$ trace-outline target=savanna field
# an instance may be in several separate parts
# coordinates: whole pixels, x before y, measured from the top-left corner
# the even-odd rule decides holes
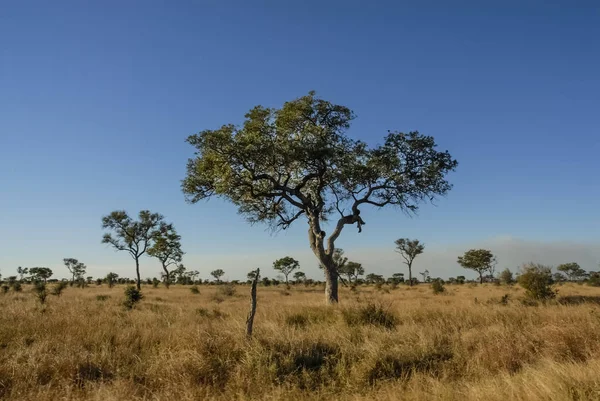
[[[0,400],[234,400],[599,400],[600,395],[600,288],[569,283],[558,287],[558,297],[545,303],[524,302],[524,290],[517,285],[447,285],[445,293],[434,296],[430,285],[388,287],[360,286],[354,291],[343,287],[338,306],[326,306],[322,287],[293,286],[288,292],[283,286],[258,287],[258,304],[252,340],[245,337],[250,287],[242,284],[230,292],[228,286],[202,285],[195,295],[188,286],[174,285],[170,288],[143,286],[144,299],[131,310],[124,309],[124,286],[91,286],[87,288],[66,288],[61,296],[49,296],[43,308],[28,285],[19,293],[11,291],[0,296]]]

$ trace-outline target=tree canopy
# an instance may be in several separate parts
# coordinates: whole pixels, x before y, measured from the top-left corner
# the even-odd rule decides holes
[[[152,246],[147,249],[148,255],[159,259],[164,272],[166,288],[168,288],[171,282],[169,267],[175,265],[181,264],[184,253],[182,249],[181,241],[181,237],[176,231],[173,225],[162,222],[154,233]]]
[[[420,203],[446,194],[452,186],[444,177],[456,168],[457,163],[448,152],[437,151],[434,139],[416,132],[388,132],[383,144],[371,148],[361,141],[350,138],[346,133],[355,115],[349,108],[318,98],[313,91],[305,96],[286,103],[279,109],[257,106],[246,114],[244,123],[240,126],[229,124],[214,130],[205,130],[186,139],[195,149],[195,157],[187,162],[187,175],[181,186],[188,201],[193,203],[215,196],[222,197],[236,204],[239,212],[251,223],[264,222],[275,228],[286,229],[298,219],[305,218],[309,224],[309,242],[311,249],[325,269],[328,302],[337,302],[337,273],[332,261],[336,241],[346,225],[356,225],[360,233],[365,222],[360,209],[368,205],[378,207],[395,206],[409,213],[416,212]],[[338,216],[331,234],[327,237],[324,226],[334,215]]]
[[[483,283],[483,273],[491,271],[496,263],[496,259],[490,250],[482,249],[471,249],[462,256],[458,257],[458,262],[462,267],[476,271],[480,277],[480,283]]]

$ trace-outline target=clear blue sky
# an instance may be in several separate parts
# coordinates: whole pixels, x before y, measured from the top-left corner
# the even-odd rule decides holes
[[[134,213],[145,208],[163,213],[181,232],[190,268],[200,270],[204,278],[220,257],[238,256],[240,263],[230,268],[232,278],[251,269],[242,260],[253,253],[253,263],[271,265],[266,255],[305,253],[308,249],[304,223],[274,237],[259,226],[248,226],[231,205],[218,201],[187,205],[179,187],[191,149],[183,140],[190,134],[226,123],[240,123],[245,112],[254,105],[277,106],[314,88],[325,99],[349,106],[359,115],[349,134],[375,145],[388,130],[417,130],[434,137],[460,161],[458,171],[449,177],[455,188],[435,206],[424,205],[418,217],[410,218],[392,210],[364,210],[367,225],[361,235],[348,228],[337,243],[346,250],[393,248],[394,239],[409,235],[441,248],[503,236],[539,241],[599,241],[600,67],[600,3],[593,1],[542,1],[450,2],[345,1],[198,1],[194,2],[138,1],[3,1],[0,10],[0,271],[6,276],[18,266],[52,266],[60,276],[62,257],[75,257],[89,264],[94,275],[114,269],[132,277],[131,260],[101,245],[101,216],[117,208]],[[158,275],[158,264],[146,260],[146,276]],[[377,258],[365,262],[370,270],[377,270]],[[311,270],[317,261],[307,260]]]

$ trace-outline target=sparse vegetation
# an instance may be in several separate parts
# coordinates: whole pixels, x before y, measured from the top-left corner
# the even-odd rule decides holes
[[[434,294],[440,294],[445,292],[446,291],[443,281],[439,279],[434,279],[431,284],[432,290]]]
[[[125,290],[125,300],[123,304],[127,309],[133,309],[137,303],[138,303],[143,299],[143,295],[140,290],[133,286],[128,286]]]
[[[551,268],[543,265],[532,263],[523,265],[521,274],[519,275],[518,282],[526,291],[526,295],[530,298],[536,300],[545,300],[554,298],[556,295],[556,291],[552,289],[553,282]]]

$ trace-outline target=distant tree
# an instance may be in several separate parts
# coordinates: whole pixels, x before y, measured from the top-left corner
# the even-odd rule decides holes
[[[72,275],[71,284],[75,283],[75,281],[81,279],[86,272],[86,265],[73,258],[66,258],[62,260],[69,271]]]
[[[181,247],[181,237],[176,231],[172,224],[167,224],[163,222],[159,226],[155,233],[152,246],[148,248],[148,255],[156,258],[160,261],[164,274],[164,281],[166,288],[169,288],[171,281],[169,267],[174,265],[176,266],[181,264],[184,253]]]
[[[181,264],[179,264],[176,268],[171,271],[171,276],[175,278],[175,282],[179,284],[185,284],[187,281],[187,274],[185,266]],[[163,279],[167,279],[163,275]]]
[[[157,229],[161,224],[163,219],[162,215],[145,210],[139,211],[139,220],[133,220],[124,210],[114,211],[110,214],[102,218],[102,228],[111,230],[113,233],[105,233],[102,242],[112,245],[117,251],[127,251],[135,261],[136,266],[137,290],[141,290],[141,282],[139,266],[140,257],[146,253],[157,233]]]
[[[257,269],[256,269],[254,270],[253,270],[248,273],[247,274],[247,279],[251,281],[253,281],[256,276]]]
[[[193,284],[194,283],[195,283],[200,273],[196,270],[192,270],[194,271],[190,271],[188,274]]]
[[[588,284],[591,286],[596,286],[596,287],[600,286],[600,272],[592,271],[590,271],[589,274]]]
[[[277,260],[273,264],[273,269],[282,273],[285,278],[286,287],[289,289],[289,282],[288,277],[290,273],[299,268],[299,262],[290,256],[287,256]]]
[[[17,272],[19,276],[19,281],[23,281],[24,276],[28,274],[29,273],[29,269],[27,268],[22,268],[20,265],[17,269]]]
[[[53,275],[53,273],[51,269],[46,267],[31,267],[33,268],[29,268],[29,273],[31,276],[32,280],[37,282],[42,281],[46,283],[49,278]]]
[[[214,270],[210,273],[215,279],[218,285],[221,282],[220,279],[225,273],[222,269],[218,269]]]
[[[568,276],[570,281],[576,281],[586,276],[586,271],[580,267],[578,263],[573,262],[571,263],[567,263],[557,266],[557,270],[564,273]]]
[[[365,277],[366,281],[370,284],[374,284],[381,283],[385,281],[382,275],[374,274],[375,273],[370,273]]]
[[[404,260],[404,264],[406,264],[408,268],[409,274],[409,285],[413,285],[412,278],[412,266],[413,262],[416,257],[424,252],[425,246],[417,240],[413,240],[406,238],[402,238],[395,241],[396,247],[396,252],[400,254]]]
[[[496,259],[494,255],[489,250],[481,249],[471,249],[462,256],[458,257],[458,262],[463,268],[470,269],[476,271],[479,275],[480,279],[480,283],[483,284],[483,277],[484,273],[490,271],[496,263]]]
[[[306,275],[304,272],[300,271],[296,271],[293,276],[296,282],[297,283],[302,282],[306,280]]]
[[[457,276],[456,279],[457,284],[464,284],[466,280],[465,276]]]
[[[423,278],[423,282],[430,282],[430,274],[428,270],[426,270],[424,271],[419,273]]]
[[[393,283],[398,284],[404,282],[404,274],[402,273],[393,273],[390,281]]]
[[[357,284],[358,277],[364,275],[364,269],[361,264],[356,262],[350,261],[345,261],[342,267],[338,269],[339,273],[346,276],[349,283]]]
[[[308,236],[310,247],[324,270],[326,282],[325,293],[327,303],[338,303],[338,274],[333,258],[335,243],[346,225],[356,225],[360,233],[365,222],[360,209],[368,205],[376,207],[395,206],[409,213],[416,212],[420,203],[434,199],[437,195],[444,195],[452,188],[444,177],[458,165],[448,152],[437,151],[434,138],[416,133],[389,132],[383,145],[370,148],[363,142],[352,139],[345,133],[355,116],[350,109],[318,98],[313,91],[306,96],[287,102],[279,110],[258,106],[249,111],[243,124],[237,126],[229,123],[216,130],[206,130],[191,136],[186,140],[196,149],[195,157],[187,162],[187,176],[181,185],[188,201],[193,203],[212,197],[222,197],[232,201],[251,223],[266,222],[275,228],[288,229],[297,219],[305,218],[308,223]],[[329,237],[321,226],[337,212],[339,216]]]
[[[115,284],[116,283],[119,276],[115,273],[111,272],[107,274],[106,278],[105,276],[106,284],[107,282],[109,288],[112,288]]]
[[[500,283],[507,285],[509,285],[513,283],[514,282],[513,273],[507,268],[501,272],[499,276]]]

